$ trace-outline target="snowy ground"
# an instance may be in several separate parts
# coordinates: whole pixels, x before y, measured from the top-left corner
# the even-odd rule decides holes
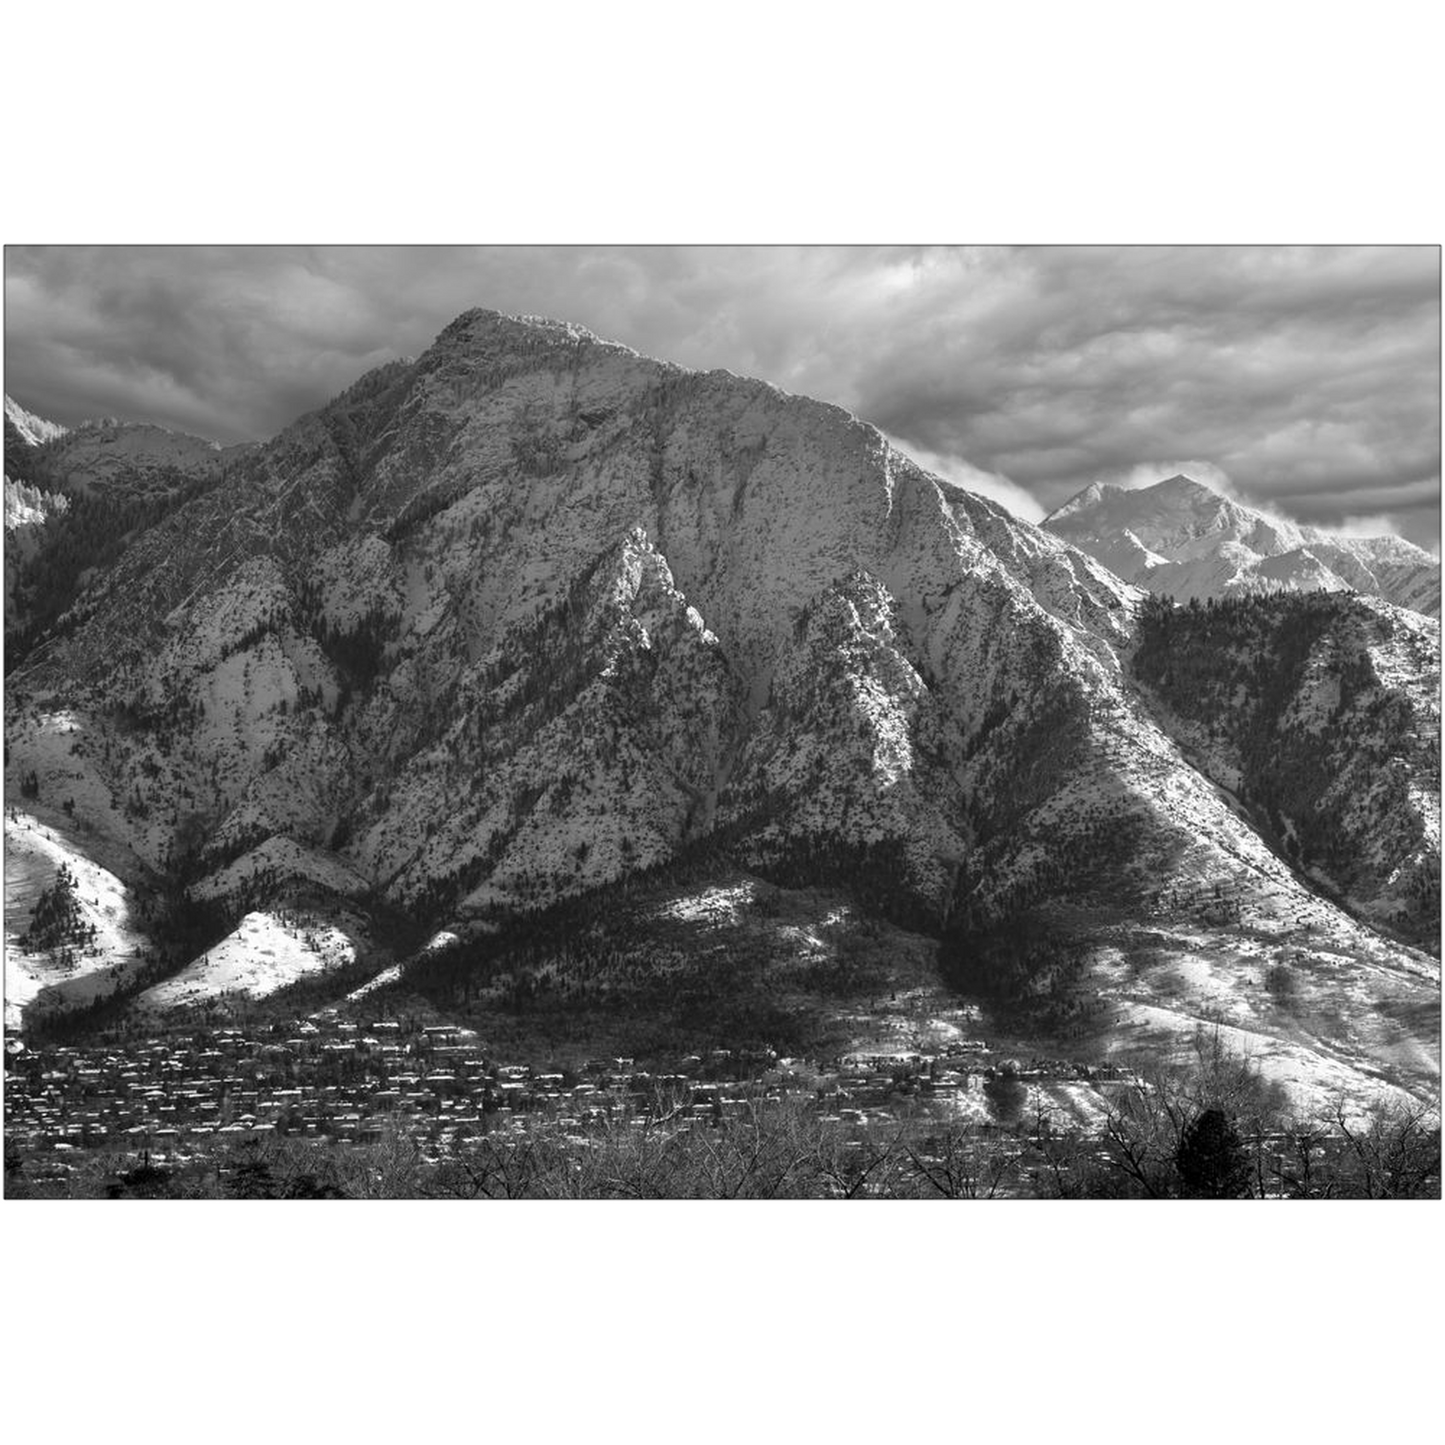
[[[1379,1103],[1436,1102],[1440,1091],[1440,963],[1429,956],[1380,936],[1321,899],[1297,890],[1260,891],[1251,898],[1251,926],[1229,927],[1155,919],[1139,926],[1099,924],[1085,988],[1098,999],[1097,1019],[1082,1034],[1065,1041],[1000,1036],[988,1011],[950,991],[939,976],[934,941],[882,924],[861,931],[850,910],[825,891],[763,889],[754,880],[730,879],[715,885],[686,888],[662,901],[656,916],[698,931],[698,940],[731,936],[735,953],[749,951],[765,935],[774,979],[789,968],[812,965],[844,949],[877,970],[872,983],[828,1009],[832,1029],[847,1041],[845,1054],[945,1056],[974,1048],[1026,1060],[1033,1055],[1132,1067],[1192,1063],[1197,1033],[1218,1031],[1225,1046],[1285,1089],[1297,1109],[1308,1117],[1340,1102],[1357,1114]],[[1031,1104],[1087,1127],[1102,1117],[1112,1082],[1030,1081]]]
[[[341,930],[316,921],[284,921],[274,913],[254,912],[246,915],[235,930],[173,977],[139,995],[137,1009],[161,1011],[202,1003],[227,993],[260,999],[307,975],[349,964],[355,960],[355,948]]]
[[[126,887],[115,875],[88,858],[54,828],[25,813],[5,814],[5,1028],[19,1028],[23,1014],[43,989],[47,991],[42,1007],[76,1007],[110,991],[136,969],[144,939],[130,923],[130,907]],[[77,894],[84,921],[96,929],[96,941],[67,969],[48,953],[26,953],[18,945],[41,893],[52,884],[61,863],[67,864],[77,880]]]
[[[351,1003],[357,1002],[376,992],[400,981],[402,974],[401,966],[397,964],[383,969],[378,975],[347,995],[346,1002]]]
[[[1264,1076],[1283,1085],[1299,1109],[1309,1114],[1340,1100],[1358,1110],[1375,1103],[1438,1102],[1440,1085],[1439,964],[1426,956],[1389,943],[1337,914],[1332,929],[1275,940],[1190,929],[1158,930],[1146,946],[1101,950],[1092,969],[1092,984],[1113,1008],[1104,1043],[1109,1053],[1123,1057],[1185,1060],[1197,1030],[1217,1031],[1232,1053],[1248,1058]]]
[[[1144,947],[1136,939],[1096,950],[1087,987],[1097,995],[1102,1011],[1091,1033],[1068,1042],[998,1037],[987,1013],[943,988],[930,958],[898,947],[907,934],[888,938],[891,984],[878,998],[856,1000],[836,1014],[857,1053],[942,1055],[969,1048],[969,1042],[1025,1058],[1031,1053],[1134,1067],[1192,1063],[1197,1034],[1217,1032],[1228,1053],[1249,1061],[1264,1078],[1282,1085],[1300,1116],[1313,1117],[1341,1103],[1357,1117],[1379,1104],[1438,1103],[1440,1092],[1439,965],[1433,960],[1346,923],[1332,939],[1272,941],[1204,929],[1152,930]],[[1086,1127],[1101,1118],[1112,1084],[1051,1082],[1030,1083],[1030,1104]],[[958,1107],[966,1113],[974,1105],[960,1093]]]
[[[661,910],[662,914],[681,922],[725,926],[737,921],[739,910],[753,900],[756,894],[756,884],[750,881],[732,886],[709,887],[686,893],[672,900]]]
[[[93,758],[93,750],[98,746],[96,730],[89,715],[80,709],[44,707],[6,718],[9,756],[5,772],[5,799],[20,799],[22,780],[27,773],[34,772],[39,795],[24,804],[30,815],[60,834],[73,836],[87,855],[122,877],[132,877],[156,866],[162,851],[162,839],[124,817]]]

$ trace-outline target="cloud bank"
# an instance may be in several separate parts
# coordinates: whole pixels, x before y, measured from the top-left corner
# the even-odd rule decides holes
[[[884,430],[927,466],[974,482],[1025,515],[1051,510],[1090,481],[1141,475],[1171,456],[1233,480],[1237,495],[1309,524],[1341,526],[1347,517],[1386,516],[1394,529],[1428,547],[1438,540],[1440,493],[1439,396],[1440,261],[1437,248],[1052,248],[372,247],[128,248],[8,247],[6,253],[7,389],[33,411],[69,423],[100,413],[162,422],[226,441],[266,437],[385,359],[419,352],[455,314],[473,305],[563,317],[649,354],[701,369],[723,367],[840,404]]]

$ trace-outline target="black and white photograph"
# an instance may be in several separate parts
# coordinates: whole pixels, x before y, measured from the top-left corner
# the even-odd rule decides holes
[[[0,1430],[7,1440],[387,1444],[418,1438],[548,1445],[771,1445],[771,1441],[1406,1442],[1438,1434],[1441,1330],[1441,207],[1438,49],[1419,5],[978,5],[810,3],[330,6],[73,3],[0,17],[4,93],[3,976]]]
[[[39,247],[6,251],[6,1188],[13,1198],[1413,1198],[1440,1194],[1439,251],[1432,247]]]

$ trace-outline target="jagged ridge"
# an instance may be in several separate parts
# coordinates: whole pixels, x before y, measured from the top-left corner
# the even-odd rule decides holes
[[[1440,612],[1440,570],[1438,562],[1413,544],[1394,536],[1356,537],[1303,526],[1240,504],[1181,474],[1136,491],[1094,482],[1046,518],[1041,526],[1088,552],[1131,583],[1182,601],[1269,591],[1356,591],[1439,619]]]

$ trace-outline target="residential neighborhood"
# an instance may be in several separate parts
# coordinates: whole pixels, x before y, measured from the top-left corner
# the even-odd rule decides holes
[[[1025,1063],[995,1058],[983,1042],[963,1042],[950,1054],[893,1053],[849,1054],[827,1068],[766,1052],[722,1050],[682,1057],[669,1070],[641,1070],[632,1058],[592,1059],[576,1069],[550,1069],[496,1059],[473,1029],[397,1019],[355,1023],[329,1008],[299,1022],[169,1033],[118,1042],[26,1047],[12,1040],[6,1055],[6,1147],[24,1152],[37,1172],[62,1176],[82,1150],[182,1164],[218,1145],[276,1134],[360,1144],[376,1142],[388,1129],[415,1138],[433,1161],[453,1156],[484,1134],[540,1121],[579,1131],[604,1123],[668,1120],[681,1127],[715,1127],[755,1101],[812,1095],[822,1116],[862,1126],[908,1111],[987,1115],[983,1089],[991,1079],[1009,1077],[1021,1085],[1062,1082],[1107,1085],[1132,1077],[1122,1069],[1038,1058]]]

